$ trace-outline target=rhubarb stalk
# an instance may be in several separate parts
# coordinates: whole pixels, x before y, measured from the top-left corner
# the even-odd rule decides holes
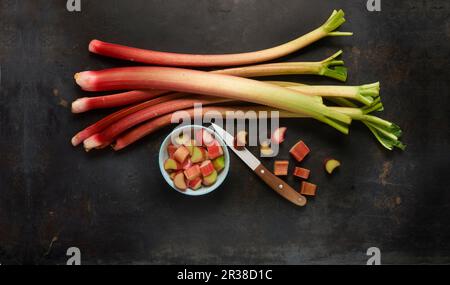
[[[335,59],[342,54],[342,50],[330,57],[320,62],[295,62],[283,63],[265,64],[235,68],[226,69],[211,71],[211,73],[223,74],[244,77],[270,76],[292,74],[306,74],[325,75],[345,82],[347,76],[345,67],[339,65],[345,64],[340,60]],[[138,90],[111,95],[91,97],[86,97],[78,99],[72,103],[72,113],[80,113],[95,109],[116,107],[141,102],[169,93],[169,91],[151,90]],[[291,89],[302,88],[300,84],[290,83]],[[283,82],[274,82],[274,84],[280,85],[289,84]],[[348,93],[354,90],[340,91],[342,93]],[[336,94],[333,90],[329,90],[332,94]],[[306,88],[306,92],[310,91]],[[353,96],[361,94],[359,93]]]
[[[117,94],[103,96],[79,98],[72,103],[72,113],[80,113],[95,109],[110,108],[132,104],[142,102],[160,96],[160,95],[168,93],[167,91],[155,90],[136,90],[134,91],[125,92]]]
[[[393,123],[374,116],[368,115],[363,115],[361,122],[366,125],[380,143],[382,145],[389,150],[393,150],[394,148],[398,148],[402,150],[406,149],[406,145],[402,143],[399,139],[402,134],[401,128],[397,125]],[[339,98],[328,98],[332,101],[341,106],[346,106],[352,108],[357,107],[354,103],[344,98]]]
[[[87,91],[102,91],[124,89],[152,89],[168,90],[222,97],[256,103],[265,105],[296,113],[303,113],[327,124],[346,134],[348,133],[348,124],[352,121],[349,116],[333,110],[296,91],[270,84],[249,79],[200,71],[176,68],[160,67],[130,67],[126,68],[115,68],[98,71],[85,71],[75,75],[76,81],[81,88]]]
[[[118,136],[116,142],[112,147],[116,150],[120,150],[140,139],[171,123],[172,114],[169,114],[150,120]],[[396,125],[384,120],[368,114],[368,113],[382,109],[382,104],[376,101],[373,105],[362,108],[356,108],[340,107],[330,107],[335,110],[347,114],[356,120],[360,120],[368,125],[369,121],[378,126],[393,130],[396,128]],[[279,111],[279,118],[311,118],[308,115],[300,113],[293,113],[281,110],[274,109],[266,106],[254,105],[256,106],[250,106],[218,107],[218,106],[203,108],[201,114],[202,116],[209,111],[213,111],[220,112],[224,117],[227,111],[235,111],[240,110],[244,113],[234,113],[233,115],[242,114],[249,111],[253,111],[259,114],[259,112],[266,112],[269,117],[272,111]],[[190,117],[194,117],[194,109],[190,109],[188,110],[184,110]]]
[[[110,125],[129,115],[138,111],[157,104],[165,102],[182,97],[188,94],[177,93],[147,101],[140,104],[123,109],[116,112],[107,116],[101,120],[89,126],[83,130],[79,132],[73,137],[71,141],[73,146],[77,146],[89,137],[101,131]]]
[[[318,62],[287,62],[279,63],[263,64],[218,70],[211,72],[218,74],[224,74],[242,77],[256,77],[280,75],[297,75],[301,74],[308,75],[320,75],[332,78],[345,82],[347,78],[347,70],[344,66],[344,61],[336,59],[343,53],[342,49],[328,58]]]
[[[223,103],[229,101],[228,99],[207,97],[198,96],[195,97],[173,100],[159,104],[153,105],[129,115],[110,125],[102,131],[91,136],[83,142],[85,150],[88,151],[94,148],[103,148],[110,144],[114,139],[118,135],[129,128],[153,118],[182,109],[192,107],[194,104],[199,103],[203,105],[208,105],[218,103]]]
[[[271,60],[282,57],[301,49],[327,36],[349,36],[353,33],[334,31],[345,22],[344,13],[342,10],[336,11],[336,9],[324,24],[312,31],[292,41],[272,48],[251,52],[235,54],[211,55],[200,55],[163,52],[134,48],[116,44],[108,43],[97,40],[92,40],[89,45],[89,51],[101,55],[126,60],[154,65],[173,66],[210,67],[215,66],[231,66],[252,64]]]
[[[379,90],[380,92],[379,82],[358,86],[315,86],[286,82],[270,81],[269,83],[295,90],[307,95],[319,96],[326,97],[335,97],[346,98],[354,100],[364,104],[369,105],[373,103],[375,99],[379,97]]]

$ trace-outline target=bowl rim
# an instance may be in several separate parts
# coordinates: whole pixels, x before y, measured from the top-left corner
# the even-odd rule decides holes
[[[221,185],[228,175],[230,162],[230,157],[228,148],[221,137],[215,134],[214,130],[211,129],[202,125],[189,124],[189,125],[179,126],[175,128],[167,135],[163,141],[160,146],[158,158],[160,171],[166,182],[173,189],[180,193],[190,196],[199,196],[208,194],[214,191]],[[211,186],[203,186],[197,190],[193,190],[189,188],[184,191],[179,190],[175,187],[173,182],[168,173],[164,168],[164,161],[168,155],[166,151],[167,146],[173,133],[182,131],[184,129],[189,129],[187,128],[196,130],[197,129],[204,129],[214,135],[216,140],[220,143],[224,151],[224,155],[225,163],[224,169],[218,174],[218,178],[216,182]]]

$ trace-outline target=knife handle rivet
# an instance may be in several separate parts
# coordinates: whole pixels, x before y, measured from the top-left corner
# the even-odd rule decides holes
[[[265,172],[262,168],[260,172],[263,174],[265,173],[263,172]]]
[[[279,187],[279,189],[283,189],[283,185],[281,184],[277,187]]]

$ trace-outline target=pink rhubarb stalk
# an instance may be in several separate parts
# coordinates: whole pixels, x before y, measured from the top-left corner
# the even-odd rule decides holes
[[[131,114],[110,125],[102,131],[91,136],[83,141],[84,148],[88,151],[94,148],[102,148],[107,146],[120,134],[130,128],[138,124],[153,118],[185,108],[192,108],[195,103],[199,103],[203,105],[208,105],[218,103],[223,103],[229,101],[228,99],[218,98],[207,98],[200,96],[196,97],[177,99],[151,106]]]
[[[151,106],[168,101],[182,97],[188,94],[176,93],[172,94],[147,101],[140,104],[123,109],[116,112],[107,116],[101,120],[93,124],[79,132],[73,137],[71,141],[73,146],[77,146],[89,137],[101,131],[110,125],[131,114]]]
[[[335,32],[335,30],[345,22],[344,13],[342,10],[337,11],[335,10],[329,18],[323,25],[308,33],[296,39],[281,45],[267,49],[251,52],[234,54],[212,55],[205,55],[185,54],[155,51],[136,48],[94,40],[89,43],[89,51],[101,55],[115,58],[154,65],[173,66],[187,66],[198,67],[225,66],[244,65],[257,63],[272,60],[287,55],[303,48],[327,36],[344,36],[351,35],[351,33]]]
[[[296,113],[306,114],[333,127],[346,134],[348,133],[348,125],[351,121],[351,117],[320,104],[309,96],[305,95],[298,91],[291,90],[271,84],[249,79],[226,75],[214,74],[202,71],[165,67],[129,67],[127,68],[115,68],[98,71],[87,71],[75,74],[75,80],[82,89],[89,91],[102,91],[126,89],[148,89],[169,90],[190,93],[222,97],[265,105]]]
[[[117,94],[103,96],[79,98],[72,103],[72,113],[80,113],[88,111],[95,109],[110,108],[132,104],[141,102],[152,99],[161,95],[168,93],[167,91],[153,90],[137,90],[133,91],[125,92]]]
[[[222,74],[244,77],[250,77],[269,76],[293,74],[309,74],[322,75],[343,81],[347,79],[347,71],[342,60],[335,59],[343,53],[339,51],[327,59],[317,62],[296,62],[280,63],[264,64],[210,71],[211,73]],[[132,91],[112,95],[92,97],[87,97],[79,99],[72,103],[72,112],[79,113],[95,109],[114,107],[140,102],[168,93],[170,91],[148,90],[142,90],[140,91]],[[277,85],[294,89],[302,87],[298,84],[281,82],[267,82]],[[305,93],[309,91],[308,87],[303,87],[306,88]]]

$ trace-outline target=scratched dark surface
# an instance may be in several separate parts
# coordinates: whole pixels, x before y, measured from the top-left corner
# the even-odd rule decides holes
[[[382,1],[382,12],[369,13],[364,1],[293,1],[237,0],[82,1],[82,12],[69,14],[64,1],[24,1],[0,0],[0,258],[1,264],[65,264],[67,247],[79,247],[85,264],[366,264],[366,249],[373,246],[380,248],[384,264],[450,263],[450,170],[450,109],[448,60],[450,48],[450,1]],[[88,41],[94,38],[160,50],[194,53],[228,53],[262,49],[290,40],[321,24],[334,8],[344,8],[348,21],[341,30],[356,32],[352,38],[329,38],[281,60],[320,60],[342,48],[350,72],[348,84],[362,84],[380,80],[385,110],[382,116],[402,125],[407,152],[389,152],[380,147],[364,127],[355,122],[350,136],[343,136],[331,128],[309,120],[288,120],[280,122],[288,127],[287,140],[282,148],[280,158],[288,158],[288,147],[300,138],[311,146],[312,154],[303,165],[313,170],[311,181],[319,184],[318,195],[304,208],[297,208],[280,198],[258,180],[234,155],[229,176],[217,192],[203,197],[189,198],[169,189],[160,175],[156,159],[159,145],[171,128],[163,129],[119,154],[109,150],[86,153],[80,148],[73,148],[69,142],[74,133],[108,113],[104,111],[78,115],[70,114],[70,101],[86,95],[73,82],[73,74],[80,70],[97,69],[127,64],[91,55],[87,51]],[[332,177],[327,177],[322,168],[322,160],[329,155],[342,160],[343,167]],[[294,76],[287,79],[316,84],[337,84],[331,80],[309,77]],[[291,185],[299,188],[299,182],[289,178]],[[266,166],[271,167],[272,160],[265,160]]]

